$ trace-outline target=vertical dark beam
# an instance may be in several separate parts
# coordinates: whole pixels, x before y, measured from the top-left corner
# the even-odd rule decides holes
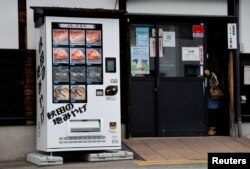
[[[127,10],[126,7],[127,0],[119,0],[119,10],[123,10],[126,11]]]
[[[127,138],[129,138],[131,134],[130,131],[130,127],[129,102],[129,77],[130,74],[129,69],[129,65],[128,60],[129,62],[129,56],[127,53],[127,45],[128,47],[127,35],[128,29],[127,31],[128,26],[127,24],[126,17],[124,16],[120,18],[120,64],[121,74],[120,72],[121,80],[121,88],[121,107],[122,123],[125,123],[126,127],[126,131],[125,136]],[[119,10],[121,10],[126,11],[126,6],[127,0],[116,0],[119,1]]]
[[[26,0],[18,0],[18,22],[19,38],[19,49],[27,49],[27,38],[26,29],[27,25],[26,14]]]
[[[236,109],[237,113],[238,129],[238,136],[241,137],[242,137],[242,119],[241,108],[240,91],[240,58],[240,52],[239,47],[240,49],[239,37],[240,33],[239,35],[240,28],[239,30],[239,0],[234,0],[235,4],[235,12],[237,27],[237,43],[238,49],[234,52],[236,52],[235,57],[236,57],[235,59],[236,83]]]
[[[125,16],[124,16],[120,18],[120,70],[121,88],[121,116],[122,124],[123,122],[126,126],[126,130],[125,137],[128,138],[130,137],[130,125],[129,106],[129,72],[129,56],[127,52],[128,43],[127,39],[128,39],[127,35],[128,31],[127,27],[128,29],[126,18]]]
[[[128,52],[128,44],[129,46],[128,37],[128,27],[125,16],[124,15],[121,19],[120,17],[120,67],[121,91],[121,104],[122,124],[123,122],[126,126],[126,131],[125,136],[126,138],[130,138],[131,133],[130,130],[130,123],[131,121],[129,111],[130,113],[129,99],[130,77],[130,73],[129,69],[130,67],[129,60],[130,60]]]
[[[238,0],[227,0],[228,14],[230,16],[235,16],[236,12],[236,3],[240,3],[239,2]]]
[[[240,52],[239,47],[240,49],[239,36],[239,30],[240,32],[239,25],[239,0],[228,0],[228,15],[236,17],[235,22],[237,25],[237,42],[238,50],[237,48],[234,52],[235,72],[235,107],[238,127],[238,136],[241,137],[242,137],[242,118],[241,111],[240,92]]]

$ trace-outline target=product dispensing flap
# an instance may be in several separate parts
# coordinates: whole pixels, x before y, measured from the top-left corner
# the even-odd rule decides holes
[[[71,133],[74,132],[100,132],[101,126],[100,120],[70,120],[69,124],[69,128]]]

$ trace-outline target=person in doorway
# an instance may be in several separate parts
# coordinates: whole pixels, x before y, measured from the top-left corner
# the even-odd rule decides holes
[[[220,112],[220,99],[223,95],[222,91],[219,88],[219,82],[217,78],[216,74],[208,69],[205,69],[204,74],[208,79],[209,85],[208,84],[209,89],[208,108],[208,135],[212,136],[216,135],[216,130],[218,123],[217,119]]]

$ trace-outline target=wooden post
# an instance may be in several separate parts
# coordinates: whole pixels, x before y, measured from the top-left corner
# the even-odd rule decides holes
[[[236,137],[236,132],[235,128],[236,130],[235,123],[235,114],[234,97],[234,74],[233,57],[233,50],[230,50],[229,54],[229,58],[228,75],[229,92],[229,111],[230,115],[229,113],[230,123],[230,136],[235,137]]]

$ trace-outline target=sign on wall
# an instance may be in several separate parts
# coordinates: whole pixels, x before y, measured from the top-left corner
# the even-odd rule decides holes
[[[236,23],[228,23],[227,27],[228,29],[228,49],[237,49],[237,28]]]

